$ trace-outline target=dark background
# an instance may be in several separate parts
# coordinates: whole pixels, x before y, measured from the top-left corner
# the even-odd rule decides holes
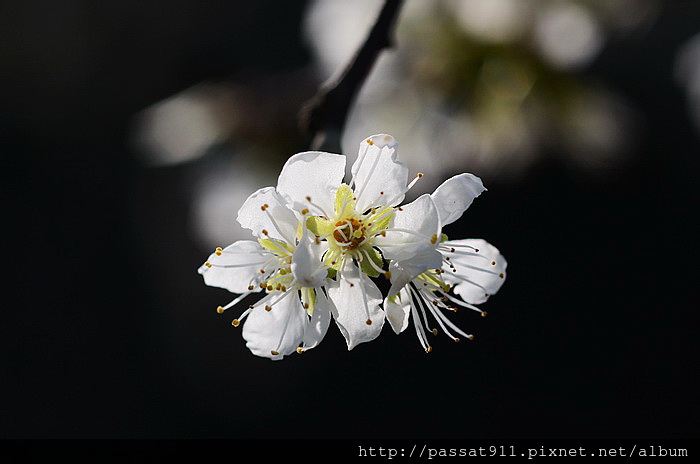
[[[159,169],[143,167],[126,142],[133,113],[199,81],[245,75],[248,69],[275,77],[305,65],[311,57],[299,34],[304,2],[229,2],[180,0],[173,2],[4,2],[0,10],[2,82],[0,129],[6,212],[3,220],[5,259],[3,316],[0,438],[282,438],[555,437],[698,437],[697,260],[700,139],[687,115],[685,96],[670,72],[678,46],[700,30],[700,10],[696,2],[665,2],[653,28],[635,41],[609,44],[586,72],[610,83],[642,112],[644,126],[633,154],[607,176],[580,176],[550,152],[517,178],[492,183],[469,211],[469,220],[454,224],[449,235],[482,237],[497,245],[509,261],[509,276],[501,292],[488,302],[486,319],[463,313],[455,322],[477,334],[475,342],[454,345],[446,338],[436,339],[434,352],[426,356],[411,331],[396,337],[386,326],[380,339],[349,352],[334,324],[319,349],[275,363],[250,355],[239,332],[212,310],[228,298],[224,291],[206,287],[195,271],[210,251],[201,249],[188,233],[187,164]],[[308,92],[298,100],[310,97],[318,81],[308,77]]]

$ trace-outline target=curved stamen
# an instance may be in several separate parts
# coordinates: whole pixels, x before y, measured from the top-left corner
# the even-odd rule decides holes
[[[268,210],[270,205],[265,204],[261,206],[261,210],[265,212],[272,224],[275,228],[277,232],[288,244],[292,245],[296,242],[290,239],[284,234],[276,221],[272,215]]]
[[[464,244],[460,244],[449,241],[442,243],[443,246],[446,246],[456,248],[467,248],[473,250],[473,251],[478,253],[479,249],[469,245]]]
[[[447,336],[451,338],[456,341],[460,340],[451,333],[444,324],[443,320],[439,317],[437,313],[440,313],[441,301],[433,299],[433,304],[429,304],[427,300],[432,299],[433,295],[427,295],[420,290],[418,290],[426,303],[426,305],[431,313]]]
[[[385,273],[384,269],[380,268],[371,258],[368,251],[366,250],[361,250],[361,252],[366,259],[370,264],[373,269],[381,274]]]
[[[470,340],[474,338],[473,334],[468,334],[460,329],[445,316],[442,312],[438,311],[436,311],[437,316],[442,319],[445,324],[446,324],[452,329],[459,334],[462,335]]]
[[[255,266],[262,265],[269,262],[269,260],[264,261],[255,262],[249,263],[222,265],[224,264],[209,263],[212,264],[208,267],[227,268],[235,268],[250,267]]]
[[[416,303],[413,295],[409,290],[409,305],[411,309],[411,315],[414,322],[414,327],[416,331],[417,336],[423,348],[427,352],[429,352],[431,348],[427,340],[421,320],[416,309]]]
[[[251,291],[247,291],[249,292],[245,292],[224,306],[220,306],[216,308],[218,313],[222,313],[226,310],[230,308],[238,303],[253,292]]]
[[[365,160],[367,152],[370,146],[374,144],[370,139],[365,140],[367,144],[364,150],[358,157],[357,165],[357,169],[352,173],[351,180],[349,186],[350,188],[354,188],[355,180],[355,175],[360,171],[363,164]]]
[[[485,292],[486,296],[488,293],[487,289],[483,286],[461,275],[457,273],[451,273],[448,275],[452,278],[455,278],[462,281],[473,285],[481,289]]]
[[[286,319],[283,330],[278,341],[277,345],[275,350],[271,350],[271,354],[275,355],[279,354],[279,350],[289,325],[289,320],[290,322],[292,311],[295,309],[291,309],[293,310],[287,312]],[[272,304],[271,306],[278,303],[288,296],[297,292],[293,291],[289,291],[284,293],[284,295]]]
[[[435,330],[431,328],[429,322],[426,311],[424,307],[424,302],[421,294],[416,290],[414,285],[411,282],[409,285],[409,290],[419,304],[419,308],[422,315],[425,326],[429,331],[435,333]]]
[[[319,205],[313,202],[310,196],[306,196],[305,198],[309,205],[316,209],[320,214],[321,216],[326,217],[330,217],[326,211]]]
[[[399,228],[388,228],[374,234],[374,236],[378,235],[382,235],[386,232],[399,232],[404,233],[415,236],[419,238],[424,239],[433,243],[436,238],[435,236],[431,237],[428,237],[418,232],[409,229]]]
[[[356,204],[360,204],[360,199],[366,187],[369,183],[368,179],[366,179],[365,183],[361,186],[360,187],[355,196],[356,198]],[[374,172],[380,158],[380,155],[384,147],[381,147],[379,153],[374,158],[373,163],[369,171],[370,172]],[[363,156],[363,160],[364,162],[364,158]],[[358,170],[359,172],[359,167]]]
[[[394,196],[391,200],[386,202],[385,204],[390,205],[391,205],[397,201],[409,191],[424,175],[424,174],[419,172],[416,176],[401,192]]]
[[[247,317],[253,308],[249,307],[243,312],[239,318],[233,319],[231,323],[234,327],[238,327],[243,320]]]
[[[485,312],[475,306],[465,302],[464,301],[454,297],[448,293],[440,291],[436,291],[441,297],[446,298],[452,302],[463,307],[473,310],[482,314]]]

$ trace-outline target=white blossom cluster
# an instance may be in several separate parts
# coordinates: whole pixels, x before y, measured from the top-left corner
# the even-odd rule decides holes
[[[437,334],[439,328],[455,341],[474,338],[451,322],[446,313],[466,308],[485,314],[476,306],[498,291],[505,278],[506,261],[495,247],[480,239],[449,240],[441,229],[460,218],[463,213],[485,189],[479,177],[466,173],[457,175],[445,181],[431,194],[424,194],[408,204],[401,205],[406,193],[423,175],[419,173],[408,183],[408,167],[398,159],[397,141],[391,135],[379,134],[363,140],[346,183],[346,156],[316,151],[303,152],[290,157],[283,167],[276,187],[261,188],[249,196],[238,212],[238,223],[253,233],[255,240],[239,240],[225,248],[218,248],[198,270],[207,285],[226,289],[240,295],[216,311],[223,313],[255,292],[263,295],[257,302],[248,306],[231,322],[235,326],[243,324],[242,334],[253,354],[275,360],[316,347],[323,340],[332,318],[345,338],[349,349],[378,337],[386,319],[397,334],[405,330],[411,319],[422,348],[431,352],[428,333]],[[385,298],[373,278],[387,278],[391,285]],[[431,319],[438,325],[431,329]]]

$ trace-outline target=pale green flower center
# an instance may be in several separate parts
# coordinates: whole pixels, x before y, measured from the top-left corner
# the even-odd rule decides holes
[[[346,184],[342,184],[337,190],[334,209],[334,215],[331,219],[324,216],[312,216],[307,219],[306,227],[320,239],[328,240],[329,248],[323,258],[323,262],[332,270],[337,271],[348,256],[359,262],[362,270],[370,276],[376,276],[382,273],[383,259],[379,252],[373,247],[373,238],[387,229],[395,213],[395,208],[389,207],[373,208],[363,212],[356,211],[354,191]]]

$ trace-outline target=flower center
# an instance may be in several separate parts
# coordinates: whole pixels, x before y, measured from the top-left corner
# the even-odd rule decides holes
[[[354,250],[364,242],[366,238],[366,227],[364,226],[362,221],[354,217],[337,221],[335,224],[335,228],[332,235],[336,242],[347,250]]]

